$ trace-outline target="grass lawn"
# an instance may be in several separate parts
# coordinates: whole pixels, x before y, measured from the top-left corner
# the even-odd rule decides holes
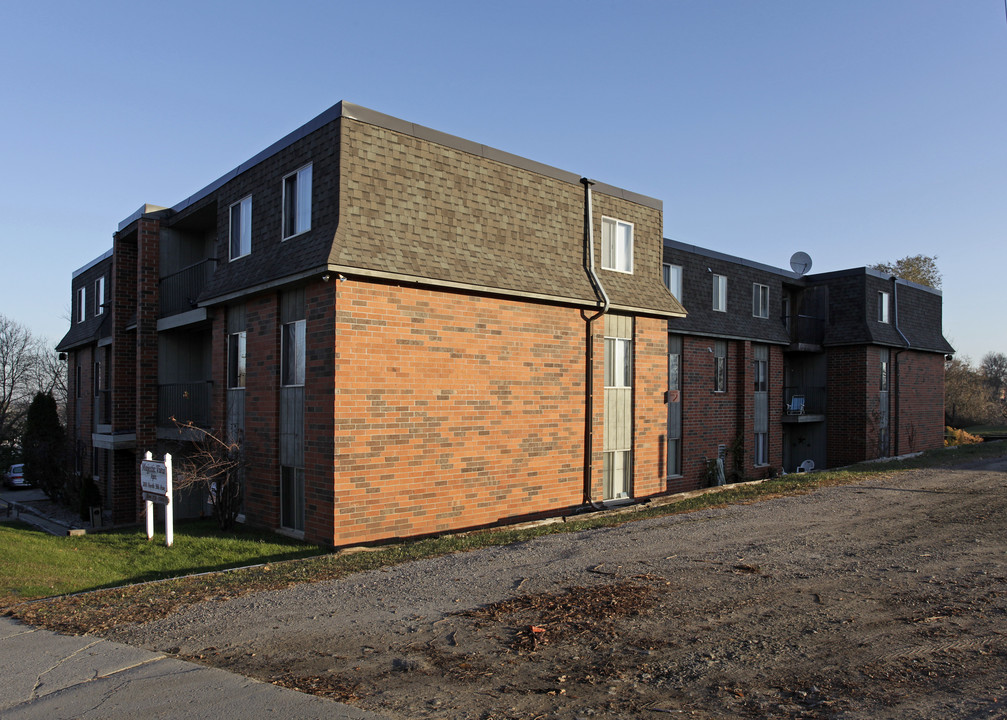
[[[163,533],[155,533],[154,540],[148,541],[143,528],[71,537],[53,536],[18,522],[0,524],[0,608],[19,601],[246,565],[316,555],[322,551],[317,547],[270,533],[258,533],[243,529],[229,534],[220,533],[212,521],[176,524],[173,548],[165,547]]]
[[[972,434],[984,437],[989,436],[995,436],[1002,437],[1007,436],[1007,425],[1000,424],[1002,425],[981,425],[965,428],[966,431]]]

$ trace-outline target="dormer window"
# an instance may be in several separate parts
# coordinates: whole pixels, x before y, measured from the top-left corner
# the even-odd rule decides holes
[[[719,312],[727,312],[727,277],[716,273],[712,277],[712,287],[713,295],[712,310]]]
[[[311,224],[312,170],[313,165],[309,164],[286,176],[283,181],[283,201],[282,238],[285,239],[310,230]]]
[[[95,283],[95,316],[100,315],[103,313],[105,301],[105,276],[100,276]]]
[[[769,317],[769,286],[757,283],[753,285],[753,317],[765,319]]]
[[[252,199],[250,195],[233,204],[230,208],[230,259],[233,260],[250,254],[251,246]]]
[[[612,218],[602,217],[602,269],[632,274],[633,270],[633,224]]]
[[[663,280],[665,285],[674,297],[681,302],[682,298],[683,270],[682,266],[673,264],[665,263],[663,266]]]
[[[77,322],[80,323],[84,322],[86,318],[86,287],[79,287],[77,291]]]
[[[889,293],[882,291],[878,293],[878,304],[877,321],[883,323],[889,323]]]

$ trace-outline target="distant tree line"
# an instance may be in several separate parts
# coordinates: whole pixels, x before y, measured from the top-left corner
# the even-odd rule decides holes
[[[953,357],[945,363],[945,410],[946,424],[957,428],[978,425],[1007,423],[1007,355],[996,352],[988,352],[977,366],[967,357]]]
[[[5,316],[0,314],[0,469],[4,470],[19,458],[29,407],[36,394],[51,395],[56,403],[57,413],[61,415],[66,405],[66,369],[56,352],[45,339],[35,335],[25,326]]]

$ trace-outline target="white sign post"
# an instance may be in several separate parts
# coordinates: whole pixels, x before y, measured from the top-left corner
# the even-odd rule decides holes
[[[148,451],[145,455],[145,460],[141,462],[141,487],[146,507],[146,527],[148,540],[153,539],[154,529],[154,503],[165,505],[165,522],[166,546],[171,547],[173,543],[173,509],[171,504],[172,488],[172,460],[170,454],[165,454],[163,462],[153,461],[152,453]]]

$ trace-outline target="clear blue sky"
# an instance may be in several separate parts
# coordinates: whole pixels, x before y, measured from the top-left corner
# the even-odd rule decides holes
[[[733,0],[597,1],[419,2],[51,2],[5,3],[0,11],[0,239],[3,256],[0,311],[56,342],[67,330],[71,272],[108,249],[116,224],[143,204],[173,205],[341,99],[664,200],[665,236],[784,268],[797,249],[810,253],[817,273],[921,254],[936,255],[944,277],[944,334],[961,353],[977,361],[988,351],[1007,352],[1004,314],[1007,259],[1007,25],[1003,0]]]

